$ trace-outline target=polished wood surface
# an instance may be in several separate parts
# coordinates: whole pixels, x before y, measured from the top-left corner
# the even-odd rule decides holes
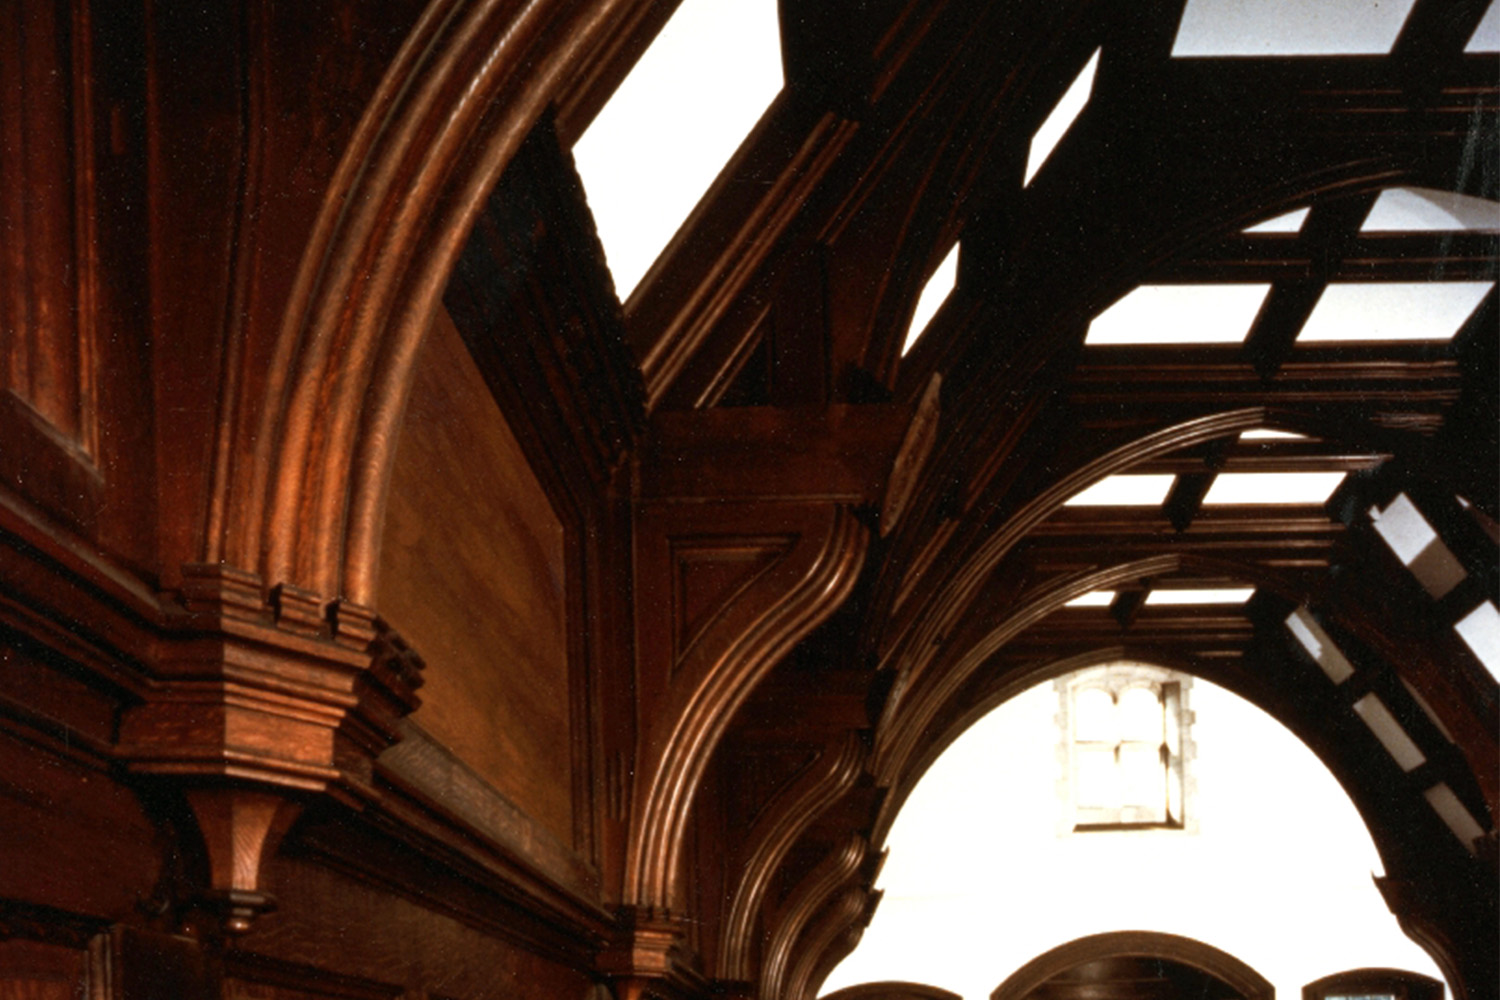
[[[1500,314],[1493,289],[1450,344],[1297,346],[1294,336],[1328,281],[1495,280],[1496,234],[1364,234],[1360,224],[1382,188],[1419,185],[1495,200],[1496,58],[1462,51],[1487,8],[1481,0],[1419,0],[1389,57],[1217,60],[1169,58],[1182,2],[830,0],[780,5],[785,87],[635,292],[619,302],[569,149],[677,6],[670,0],[323,0],[196,5],[14,0],[0,19],[0,997],[516,998],[808,1000],[873,917],[885,832],[928,764],[982,712],[1047,676],[1129,655],[1225,684],[1275,715],[1319,755],[1361,810],[1383,859],[1380,889],[1403,928],[1433,954],[1461,1000],[1495,996],[1500,688],[1451,628],[1458,617],[1500,593]],[[1243,346],[1084,348],[1087,321],[1136,284],[1225,281],[1273,286]],[[1368,514],[1403,492],[1421,506],[1465,573],[1451,595],[1434,600],[1377,536]],[[1205,508],[1202,489],[1221,471],[1346,471],[1328,504]],[[1091,107],[1029,186],[1021,153],[1080,65],[1103,46]],[[1163,508],[1067,508],[1065,499],[1105,475],[1145,472],[1180,477]],[[1332,688],[1282,625],[1304,607],[1355,665],[1356,679]],[[919,290],[958,239],[958,287],[906,357],[900,351]],[[1403,773],[1352,710],[1375,691],[1428,758]],[[1243,609],[1145,605],[1152,586],[1233,582],[1258,588]],[[1423,796],[1444,784],[1481,833],[1456,835]],[[1308,205],[1300,235],[1247,235],[1246,225]],[[1093,588],[1118,591],[1108,610],[1066,606]],[[1242,440],[1260,427],[1301,433],[1300,440]]]

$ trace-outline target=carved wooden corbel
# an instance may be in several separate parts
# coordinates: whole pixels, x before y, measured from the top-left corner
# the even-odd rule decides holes
[[[1472,889],[1445,892],[1426,879],[1403,878],[1393,874],[1374,878],[1375,884],[1404,933],[1423,947],[1436,963],[1453,990],[1455,1000],[1476,1000],[1494,995],[1498,960],[1492,941],[1496,924],[1493,905],[1466,906],[1455,901],[1467,894],[1474,903]],[[1489,886],[1493,887],[1493,872],[1488,872]]]
[[[785,996],[789,1000],[812,1000],[818,987],[836,963],[853,950],[873,914],[882,894],[878,891],[859,886],[852,886],[841,893],[807,930],[799,946],[799,954],[788,979]]]
[[[794,409],[750,408],[657,414],[639,469],[636,521],[636,602],[641,714],[651,722],[640,747],[623,896],[632,905],[666,908],[677,898],[682,833],[698,782],[733,714],[781,657],[836,609],[852,589],[869,543],[869,533],[855,512],[878,503],[886,489],[895,455],[912,422],[909,410],[891,404]]]
[[[854,833],[821,861],[797,884],[776,916],[761,968],[759,979],[759,1000],[786,1000],[796,966],[794,952],[810,922],[841,890],[855,888],[853,883],[861,877],[871,849],[863,836]]]
[[[746,841],[749,848],[738,867],[741,873],[723,929],[717,975],[723,981],[744,982],[750,981],[753,939],[767,889],[777,869],[802,833],[852,786],[862,772],[867,753],[864,739],[853,733],[827,747],[772,798],[751,829]]]
[[[117,754],[126,770],[161,788],[179,790],[201,838],[205,858],[200,883],[184,903],[186,928],[204,936],[241,934],[275,903],[261,891],[261,868],[309,795],[326,795],[359,809],[369,797],[374,758],[399,739],[398,721],[419,706],[422,658],[369,610],[344,603],[325,607],[301,593],[279,587],[267,594],[256,576],[230,567],[186,567],[181,603],[150,642],[152,682],[121,718]]]

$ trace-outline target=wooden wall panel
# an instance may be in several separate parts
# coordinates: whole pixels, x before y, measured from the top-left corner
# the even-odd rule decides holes
[[[38,752],[35,732],[26,742],[0,730],[0,900],[12,900],[112,919],[134,917],[141,902],[153,896],[162,864],[158,832],[143,813],[135,796],[104,771]]]
[[[440,314],[424,346],[406,417],[392,484],[382,550],[379,610],[427,660],[426,683],[415,721],[563,841],[572,843],[570,706],[563,529],[478,370],[445,312]]]
[[[68,947],[22,940],[0,941],[0,1000],[81,1000],[86,987],[86,956],[84,952]]]
[[[94,337],[88,293],[92,280],[87,146],[75,148],[88,133],[87,37],[65,3],[7,4],[0,14],[0,437],[8,443],[0,457],[0,482],[80,526],[88,524],[102,483],[93,461],[96,449]]]
[[[299,985],[284,975],[275,977],[278,984],[316,995],[351,997],[371,994],[374,984],[387,983],[406,988],[409,996],[447,997],[462,1000],[585,1000],[591,987],[591,978],[557,958],[547,957],[503,937],[474,928],[441,912],[441,898],[412,899],[293,857],[281,857],[270,868],[269,888],[279,902],[279,911],[266,917],[245,941],[238,963],[266,966],[265,958],[287,970],[298,965],[316,972]]]

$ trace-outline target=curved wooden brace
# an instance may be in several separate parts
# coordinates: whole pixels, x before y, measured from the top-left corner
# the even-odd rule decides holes
[[[1248,965],[1231,955],[1202,942],[1178,935],[1141,931],[1121,931],[1088,936],[1066,943],[1033,959],[1010,976],[991,993],[991,1000],[1022,1000],[1053,977],[1081,963],[1116,957],[1161,958],[1178,962],[1217,978],[1248,1000],[1271,1000],[1275,993],[1272,984]]]
[[[806,933],[800,943],[799,954],[788,981],[785,997],[789,1000],[812,1000],[818,987],[836,963],[855,946],[880,897],[880,893],[856,885],[843,892]]]
[[[941,638],[952,635],[1005,555],[1034,528],[1061,507],[1067,499],[1094,482],[1173,451],[1258,427],[1271,427],[1320,436],[1338,437],[1337,431],[1318,418],[1261,405],[1206,415],[1175,424],[1107,451],[1053,482],[1049,487],[1025,502],[979,546],[963,567],[948,580],[941,594],[927,604],[935,610],[909,630],[891,657],[899,666],[898,678],[885,705],[877,733],[887,732],[892,717],[902,710],[901,701],[924,686],[918,680],[929,671],[942,645]],[[877,738],[872,770],[882,782],[891,774],[889,745]],[[1106,589],[1127,577],[1100,577],[1092,589]],[[1154,571],[1147,562],[1137,572],[1170,572],[1176,564]],[[947,691],[953,686],[946,678],[938,683]],[[1052,609],[1035,608],[1037,615],[1050,614]]]
[[[1232,574],[1279,591],[1291,590],[1280,578],[1257,567],[1168,553],[1087,573],[1075,574],[1043,584],[1018,600],[1013,611],[930,684],[908,694],[899,711],[884,714],[876,734],[876,756],[872,768],[878,783],[894,785],[904,782],[911,763],[921,757],[921,743],[941,709],[985,662],[1011,639],[1064,606],[1069,601],[1093,590],[1108,589],[1145,577],[1175,572],[1189,566],[1198,566]]]
[[[233,565],[259,567],[269,585],[289,584],[324,600],[336,596],[364,606],[372,600],[386,487],[414,358],[470,226],[501,172],[576,63],[624,13],[645,0],[536,0],[525,4],[496,0],[432,0],[387,71],[356,129],[325,196],[283,316],[264,397],[242,431],[245,439],[227,489],[225,560]]]
[[[852,786],[862,772],[867,753],[865,741],[852,732],[842,740],[827,747],[772,798],[749,832],[746,842],[752,846],[739,869],[741,873],[721,936],[718,978],[746,982],[752,977],[750,964],[755,927],[771,878],[802,833]]]
[[[1216,232],[1227,232],[1274,212],[1294,208],[1316,197],[1354,193],[1399,183],[1421,172],[1419,163],[1403,169],[1393,168],[1386,158],[1340,164],[1260,186],[1238,196],[1233,211],[1173,228],[1095,281],[1086,295],[1081,288],[1070,307],[1079,315],[1053,318],[1049,323],[1051,347],[1035,336],[1027,345],[1039,357],[1062,346],[1059,338],[1094,310],[1123,294],[1155,265]],[[953,380],[945,404],[944,440],[931,456],[925,476],[928,485],[912,498],[907,523],[909,528],[932,520],[931,510],[941,505],[956,472],[972,465],[975,449],[993,438],[984,423],[999,419],[1015,422],[1014,412],[1003,416],[989,403],[1007,388],[991,379],[969,379],[967,389]],[[902,393],[909,394],[935,367],[948,371],[992,364],[994,360],[960,356],[959,347],[949,345],[940,358],[919,352],[901,367]],[[893,655],[900,671],[907,669],[903,659],[930,648],[934,637],[949,632],[950,619],[917,623],[901,639],[896,649],[882,649],[882,660]],[[967,566],[941,587],[933,587],[926,608],[952,608],[965,597]],[[900,581],[885,581],[882,602],[894,602]],[[921,538],[897,538],[897,546],[915,544],[920,549]],[[989,329],[983,322],[975,322],[973,329]],[[1014,426],[1005,428],[1005,435],[1014,434]]]
[[[810,920],[843,888],[860,875],[870,851],[868,841],[858,833],[848,837],[812,869],[794,888],[775,918],[775,924],[762,961],[758,995],[761,1000],[789,1000],[794,968],[793,948],[798,944]],[[864,902],[864,891],[854,886],[845,894],[858,893],[860,907]]]
[[[964,615],[976,594],[1003,557],[1035,527],[1061,507],[1066,500],[1098,480],[1128,470],[1131,466],[1190,446],[1264,425],[1268,414],[1266,408],[1258,406],[1209,415],[1173,425],[1109,451],[1059,477],[1015,511],[998,530],[991,534],[928,606],[939,610],[910,631],[895,658],[903,677],[914,677],[921,671],[928,657],[923,653],[936,647],[935,638],[952,630],[955,620]],[[910,680],[905,680],[892,690],[891,708]]]
[[[791,533],[796,539],[782,559],[734,597],[733,604],[695,636],[675,668],[660,709],[655,710],[640,753],[626,869],[625,903],[665,911],[676,897],[684,829],[702,774],[735,711],[776,662],[841,604],[853,586],[868,545],[868,532],[845,505],[825,504],[787,504],[779,525],[766,524],[765,529]],[[698,514],[678,509],[672,513],[675,523],[702,516],[705,532],[722,516],[718,510],[698,505]]]
[[[878,732],[886,727],[888,718],[900,709],[901,702],[940,645],[938,637],[949,633],[1007,552],[1070,497],[1096,481],[1172,451],[1263,425],[1268,415],[1265,407],[1251,407],[1210,415],[1174,425],[1114,449],[1061,476],[1017,510],[980,547],[929,606],[938,609],[910,631],[895,658],[901,672],[885,706]],[[874,768],[877,777],[889,773],[886,750],[877,740]]]

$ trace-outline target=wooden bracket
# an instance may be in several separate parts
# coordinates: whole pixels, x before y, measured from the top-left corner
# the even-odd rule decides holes
[[[275,909],[275,900],[261,890],[261,871],[263,863],[301,810],[301,804],[278,793],[243,787],[208,787],[188,789],[184,795],[195,819],[206,851],[208,884],[191,898],[182,930],[197,937],[218,935],[237,936],[248,931],[256,917]],[[210,927],[201,926],[193,914],[207,910],[215,924]]]

